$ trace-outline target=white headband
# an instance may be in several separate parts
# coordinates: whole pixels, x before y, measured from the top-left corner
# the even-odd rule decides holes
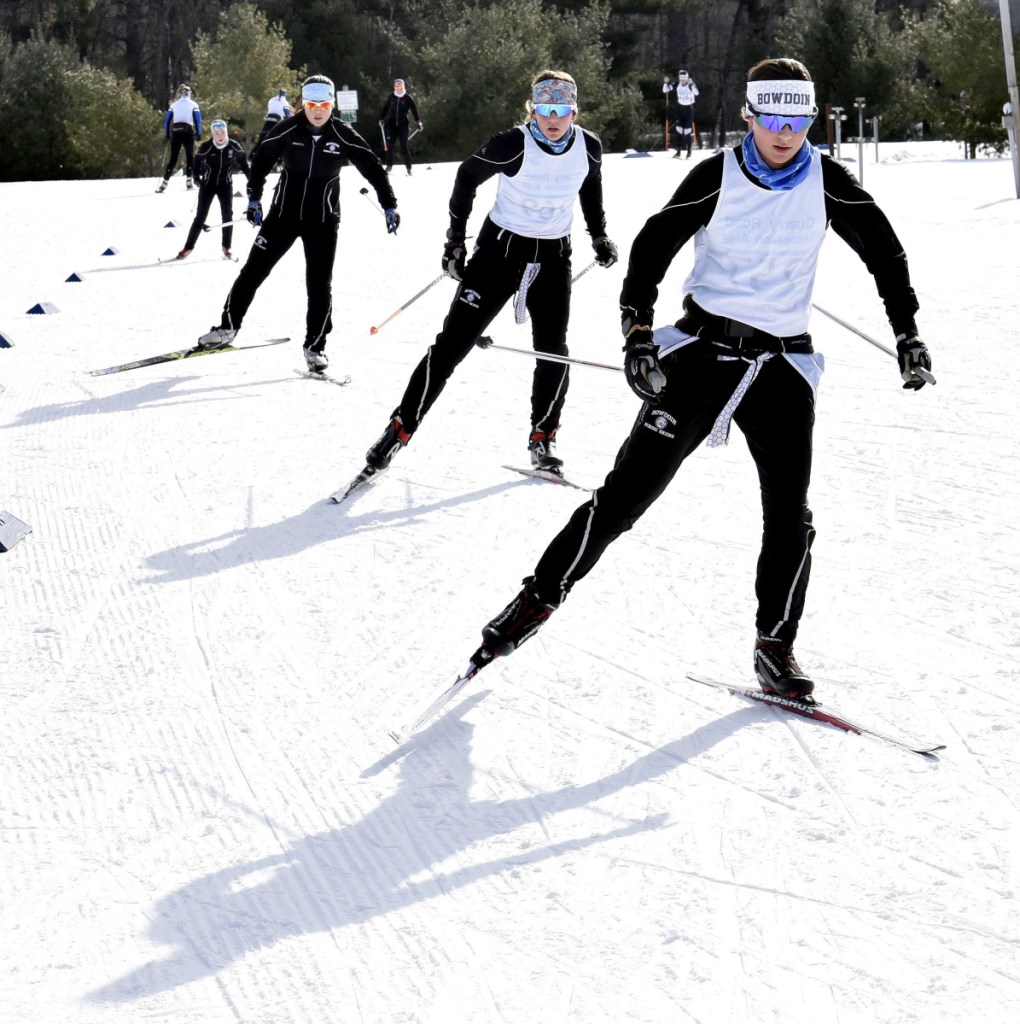
[[[783,115],[804,116],[816,114],[814,82],[799,80],[762,80],[748,82],[746,89],[746,101],[749,107],[760,113],[771,113]]]

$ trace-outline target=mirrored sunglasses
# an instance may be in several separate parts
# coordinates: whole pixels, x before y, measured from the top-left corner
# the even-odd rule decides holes
[[[304,102],[304,107],[308,110],[313,110],[329,111],[333,106],[332,101],[323,101],[319,102],[306,100]]]
[[[540,103],[534,105],[533,109],[538,114],[544,117],[549,117],[553,116],[562,117],[566,117],[573,113],[573,107],[569,104],[554,104]]]
[[[758,112],[749,107],[749,111],[758,125],[773,133],[780,133],[784,126],[788,125],[793,133],[798,133],[808,128],[815,119],[816,115],[800,116],[765,113]]]

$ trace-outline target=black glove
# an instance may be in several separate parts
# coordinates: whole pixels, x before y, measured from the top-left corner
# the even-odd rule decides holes
[[[904,389],[919,389],[927,383],[935,384],[935,378],[930,374],[931,358],[926,346],[916,335],[909,336],[902,334],[897,337],[897,356]]]
[[[596,261],[599,265],[605,268],[609,268],[618,261],[619,255],[616,245],[607,236],[602,236],[593,240],[592,243],[594,249]]]
[[[251,200],[248,205],[246,211],[246,217],[249,223],[257,227],[261,225],[263,220],[263,214],[261,202],[258,200]]]
[[[646,401],[655,401],[664,391],[666,384],[666,377],[658,358],[658,347],[653,339],[651,326],[638,324],[631,327],[624,345],[625,358],[624,369],[627,382],[633,392]]]
[[[447,240],[441,262],[443,271],[456,281],[462,281],[465,267],[466,252],[464,238],[454,234],[448,229],[447,234]]]
[[[396,209],[391,207],[384,211],[385,215],[387,229],[388,233],[396,235],[400,222],[400,216]]]

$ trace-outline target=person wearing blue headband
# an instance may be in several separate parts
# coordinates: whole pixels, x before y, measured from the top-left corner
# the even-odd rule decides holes
[[[218,199],[221,218],[221,243],[224,258],[232,258],[233,174],[238,169],[248,178],[250,171],[245,150],[238,141],[229,139],[227,122],[218,118],[211,123],[211,138],[200,146],[194,156],[195,175],[200,184],[195,216],[189,230],[184,246],[177,255],[177,259],[185,259],[191,254],[204,227],[213,199]]]
[[[755,584],[757,602],[752,666],[764,692],[811,702],[814,684],[794,659],[793,646],[804,609],[815,529],[808,500],[816,392],[824,366],[807,330],[819,251],[828,225],[860,256],[875,280],[896,340],[900,375],[910,393],[933,381],[929,352],[918,336],[914,317],[918,309],[904,251],[887,218],[844,166],[815,149],[806,138],[817,112],[812,77],[799,60],[780,58],[764,60],[749,69],[744,114],[748,132],[742,143],[697,164],[634,239],[620,301],[627,382],[643,404],[604,484],[578,509],[547,548],[514,600],[483,628],[482,662],[511,653],[541,627],[578,581],[591,572],[610,544],[633,526],[664,491],[685,459],[706,440],[709,447],[726,444],[732,422],[744,434],[759,478],[764,523]],[[694,238],[694,264],[684,283],[683,315],[674,325],[653,330],[658,289],[678,251]]]
[[[535,352],[568,356],[566,340],[570,303],[573,208],[578,199],[598,262],[607,268],[618,260],[617,248],[607,236],[602,187],[602,143],[596,134],[577,126],[577,85],[566,71],[541,71],[533,81],[524,124],[495,134],[458,168],[449,207],[450,223],[442,256],[442,269],[460,283],[440,333],[413,373],[380,439],[367,451],[364,478],[386,469],[394,455],[408,443],[453,373],[501,309],[514,297],[517,323],[530,317]],[[528,442],[532,466],[562,477],[562,461],[553,452],[569,380],[567,364],[537,358],[532,383],[531,418]],[[497,175],[496,201],[480,227],[471,259],[467,259],[468,222],[479,185]]]
[[[350,162],[374,188],[389,232],[395,235],[400,222],[396,198],[380,162],[364,139],[334,112],[335,90],[332,80],[322,75],[313,75],[303,83],[301,111],[274,124],[253,150],[248,187],[247,221],[260,230],[245,262],[225,301],[219,324],[198,340],[202,348],[213,349],[229,345],[239,331],[257,291],[286,252],[300,238],[306,259],[307,305],[304,354],[310,372],[323,372],[329,364],[324,350],[332,325],[332,280],[340,218],[340,170]],[[262,197],[267,177],[278,161],[282,167],[268,214],[263,218]]]

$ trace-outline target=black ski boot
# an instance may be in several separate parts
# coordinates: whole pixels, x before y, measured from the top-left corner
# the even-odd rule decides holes
[[[757,678],[764,692],[810,703],[815,703],[811,695],[814,689],[814,682],[802,672],[794,657],[792,644],[758,631],[754,651],[754,665]]]
[[[528,446],[533,469],[551,473],[563,477],[563,460],[554,455],[556,440],[556,429],[549,432],[533,431],[530,436]]]
[[[525,586],[503,611],[487,624],[482,630],[483,646],[498,656],[507,656],[533,635],[556,609],[557,605],[543,602],[533,589],[533,577],[524,580]]]
[[[409,443],[412,435],[404,429],[403,423],[398,415],[394,415],[381,436],[370,448],[366,454],[366,464],[378,472],[387,469],[393,457],[404,447]]]

